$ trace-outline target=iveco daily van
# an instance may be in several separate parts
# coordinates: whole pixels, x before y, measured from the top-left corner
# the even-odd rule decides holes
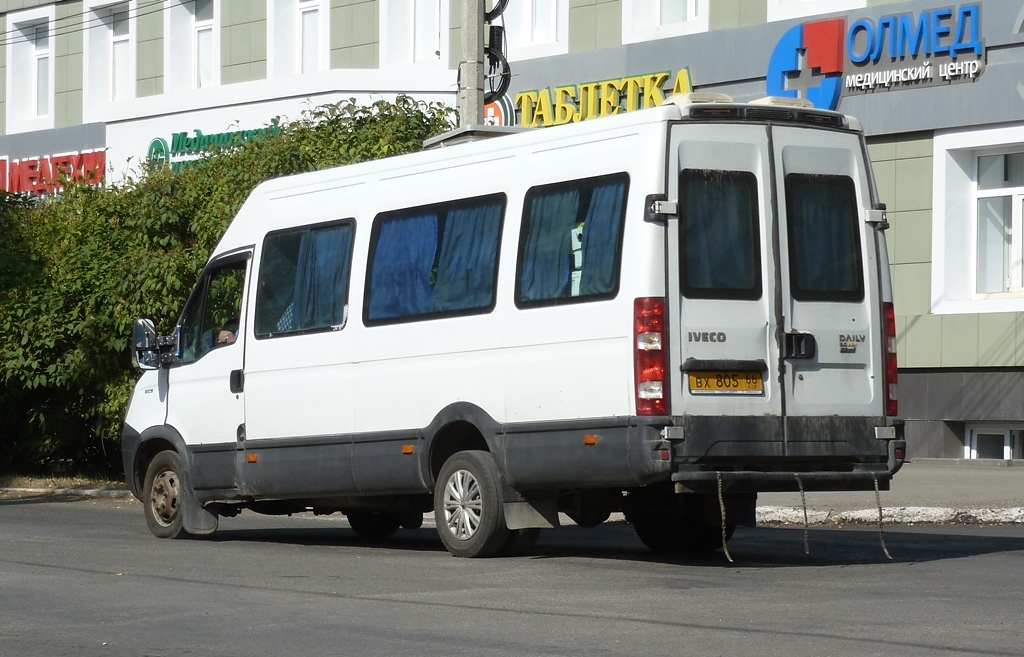
[[[656,108],[557,128],[529,131],[265,182],[253,191],[216,248],[170,337],[157,337],[150,319],[135,323],[133,360],[143,371],[126,416],[122,445],[126,477],[153,533],[163,538],[208,533],[239,511],[344,513],[357,534],[379,538],[420,524],[433,511],[440,537],[451,554],[471,557],[523,551],[564,513],[580,525],[594,525],[621,511],[649,548],[668,551],[720,548],[736,525],[752,525],[758,491],[884,489],[902,463],[905,445],[897,416],[895,335],[883,206],[878,202],[860,126],[849,116],[773,99],[750,104],[690,95]]]

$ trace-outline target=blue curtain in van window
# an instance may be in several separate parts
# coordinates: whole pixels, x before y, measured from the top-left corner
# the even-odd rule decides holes
[[[433,312],[443,312],[488,307],[493,299],[496,259],[501,211],[500,203],[481,206],[460,208],[449,211],[446,218],[433,292],[432,307]]]
[[[844,184],[832,178],[792,175],[787,182],[791,244],[791,266],[798,289],[810,293],[833,294],[850,293],[858,290],[860,277],[857,267],[858,242],[856,238],[856,218],[852,213],[852,183]]]
[[[431,308],[431,272],[437,247],[438,217],[434,214],[388,219],[381,223],[377,245],[373,255],[368,315],[371,320],[395,318],[428,313]]]
[[[582,252],[583,266],[580,282],[580,296],[610,293],[615,287],[615,269],[625,187],[621,182],[595,187],[592,193],[591,200],[584,223],[582,238]]]
[[[343,319],[345,299],[348,285],[349,259],[352,225],[341,225],[329,228],[311,231],[307,236],[305,267],[301,281],[301,291],[299,295],[299,328],[304,329],[320,328],[340,325]]]
[[[569,296],[571,265],[571,232],[575,226],[580,197],[578,189],[535,196],[530,203],[528,233],[524,250],[520,280],[520,301],[535,301]]]
[[[688,181],[682,229],[684,234],[685,254],[685,280],[689,287],[699,290],[750,290],[756,283],[756,245],[752,227],[753,187],[752,176],[732,177],[718,173],[709,179],[702,176]]]

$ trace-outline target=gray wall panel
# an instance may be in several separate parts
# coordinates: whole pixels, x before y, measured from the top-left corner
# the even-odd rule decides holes
[[[106,126],[103,122],[11,135],[0,137],[0,156],[15,160],[34,157],[62,154],[71,152],[96,150],[106,147]]]
[[[951,371],[901,371],[899,377],[900,415],[909,420],[987,422],[1021,421],[1024,416],[1024,371],[1015,369]]]

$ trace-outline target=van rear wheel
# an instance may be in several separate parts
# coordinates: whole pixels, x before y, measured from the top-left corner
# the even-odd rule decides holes
[[[661,553],[697,553],[712,552],[723,547],[721,525],[705,525],[702,518],[692,518],[679,512],[638,512],[627,515],[627,520],[632,523],[639,538],[651,550]],[[727,524],[725,540],[729,540],[735,531],[736,525]]]
[[[144,492],[143,507],[145,518],[151,532],[159,538],[184,538],[189,536],[183,526],[184,487],[182,481],[183,470],[180,457],[175,450],[165,450],[157,454],[150,463],[147,469],[143,487]]]
[[[435,485],[434,508],[438,533],[447,550],[454,556],[470,558],[492,556],[505,547],[510,535],[505,523],[501,490],[500,476],[491,453],[479,450],[467,450],[455,454],[446,461],[439,474]]]
[[[372,540],[381,540],[391,536],[401,527],[402,515],[391,513],[369,512],[354,512],[346,514],[350,527],[361,537]]]

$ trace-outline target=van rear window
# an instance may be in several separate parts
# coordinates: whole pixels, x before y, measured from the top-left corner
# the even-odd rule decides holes
[[[793,174],[786,175],[786,202],[788,222],[790,287],[793,298],[799,301],[861,301],[864,297],[864,289],[858,216],[854,183],[848,176]]]
[[[499,246],[505,203],[504,193],[384,213],[376,218],[371,239],[363,321],[369,325],[488,312],[494,308]]]
[[[349,221],[322,226],[293,229],[269,234],[264,243],[257,294],[255,332],[258,337],[332,329],[344,324],[349,282],[352,240],[354,225]]]
[[[756,300],[762,295],[759,225],[756,176],[752,172],[686,169],[680,173],[680,221],[681,289],[684,297],[697,298]]]
[[[620,261],[628,183],[626,173],[536,187],[529,190],[525,199],[517,268],[515,301],[518,308],[613,298],[618,291]]]

